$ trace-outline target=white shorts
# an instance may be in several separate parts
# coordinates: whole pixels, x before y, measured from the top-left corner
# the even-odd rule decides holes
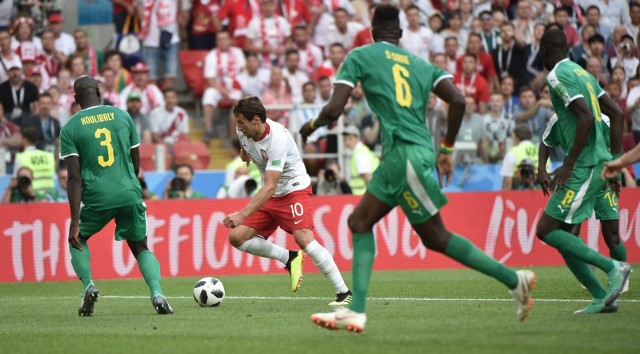
[[[209,105],[217,107],[220,101],[224,98],[220,92],[216,89],[210,87],[205,90],[203,94],[202,101],[202,105]],[[242,92],[236,89],[230,91],[228,98],[232,100],[239,100],[242,96]]]

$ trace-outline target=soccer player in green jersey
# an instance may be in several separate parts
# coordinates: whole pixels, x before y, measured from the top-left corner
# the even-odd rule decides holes
[[[609,254],[612,259],[622,262],[626,262],[627,256],[626,248],[619,238],[619,228],[618,195],[620,191],[620,177],[609,180],[609,184],[599,192],[594,208],[596,217],[601,223],[603,238],[609,250]],[[552,148],[560,146],[563,139],[558,122],[558,117],[555,113],[551,118],[543,135],[539,150],[539,163],[546,164]],[[545,168],[538,167],[538,176],[544,195],[549,197],[551,179]],[[584,288],[592,293],[602,292],[603,290],[599,282],[588,281],[592,277],[586,278],[578,271],[575,275],[580,281],[585,280]],[[597,313],[608,313],[617,311],[619,305],[615,302],[601,309],[591,306],[577,312],[578,313],[592,313],[588,311],[600,310]],[[602,124],[602,129],[608,148],[610,145],[610,119],[605,114],[601,114],[602,121],[597,124]],[[571,231],[572,234],[579,237],[581,224],[575,224]],[[567,263],[573,265],[575,261],[571,258],[564,258]],[[628,289],[628,279],[624,287]],[[575,267],[569,269],[584,269]]]
[[[564,31],[553,29],[545,32],[541,40],[541,53],[544,66],[549,72],[546,82],[550,90],[551,100],[558,117],[557,124],[560,131],[559,143],[567,153],[562,165],[552,173],[553,178],[550,182],[550,187],[553,193],[537,226],[537,234],[540,239],[560,252],[571,271],[591,293],[594,299],[592,303],[577,313],[598,313],[611,306],[619,295],[630,272],[630,265],[606,257],[588,247],[583,240],[570,233],[574,225],[581,223],[591,216],[599,194],[605,183],[599,176],[604,166],[604,162],[612,158],[602,129],[601,106],[603,112],[611,118],[611,130],[610,137],[611,151],[618,154],[621,150],[622,125],[623,120],[621,112],[617,106],[601,88],[595,78],[579,66],[567,58],[568,50]],[[587,265],[593,265],[608,274],[608,291],[604,290]]]
[[[348,308],[329,313],[318,313],[311,316],[312,322],[329,329],[343,329],[360,333],[366,324],[365,305],[375,253],[373,226],[397,205],[401,207],[425,246],[430,249],[444,254],[469,267],[495,278],[507,286],[516,301],[518,318],[523,321],[529,313],[533,300],[531,293],[535,285],[535,274],[530,271],[513,271],[487,255],[465,238],[446,229],[438,211],[448,202],[441,189],[443,178],[448,185],[452,175],[453,165],[451,153],[465,110],[465,99],[452,83],[452,75],[397,46],[403,31],[399,27],[399,9],[392,5],[378,5],[372,21],[372,34],[376,43],[350,51],[336,78],[334,93],[317,118],[301,127],[301,136],[307,137],[318,127],[328,125],[339,118],[355,85],[360,82],[370,105],[380,121],[384,159],[374,173],[365,193],[347,222],[353,235],[353,299]],[[432,91],[449,105],[447,134],[437,156],[425,120],[426,106]],[[437,181],[433,174],[433,169],[437,166],[439,176]]]
[[[141,198],[141,187],[137,178],[140,160],[138,146],[140,145],[133,121],[129,114],[115,107],[102,105],[97,82],[89,76],[83,76],[74,81],[75,100],[83,109],[74,115],[63,128],[60,135],[60,158],[65,160],[68,171],[68,195],[71,213],[71,221],[68,239],[70,245],[71,261],[74,270],[84,285],[84,291],[78,312],[79,316],[92,316],[94,304],[98,299],[99,292],[92,280],[90,264],[90,252],[87,242],[90,237],[98,232],[114,218],[116,223],[115,240],[126,240],[131,251],[136,258],[141,272],[151,292],[151,301],[158,314],[172,314],[173,311],[164,296],[160,284],[161,277],[159,264],[156,258],[147,248],[146,207]]]

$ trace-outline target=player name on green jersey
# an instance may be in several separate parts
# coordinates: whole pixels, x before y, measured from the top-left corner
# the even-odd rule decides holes
[[[94,115],[81,117],[81,121],[82,125],[100,123],[113,120],[115,119],[115,113],[113,112],[109,112],[107,113]]]

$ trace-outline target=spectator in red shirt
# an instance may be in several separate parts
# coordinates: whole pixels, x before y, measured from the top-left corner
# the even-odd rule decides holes
[[[300,54],[300,64],[299,69],[305,72],[310,77],[314,76],[318,67],[321,65],[324,60],[322,50],[317,46],[308,40],[307,29],[305,26],[300,25],[294,28],[292,38],[293,40],[292,44],[292,48],[297,49]]]
[[[485,113],[490,97],[490,91],[486,80],[476,71],[477,65],[477,58],[472,54],[468,53],[462,56],[462,66],[461,71],[455,74],[453,82],[456,87],[460,90],[463,95],[468,96],[472,96],[479,108],[479,113]]]
[[[193,0],[190,12],[191,17],[189,39],[189,48],[192,50],[210,50],[216,46],[216,28],[215,21],[221,8],[219,0]]]
[[[221,21],[228,20],[228,30],[234,40],[234,46],[241,48],[244,48],[249,23],[251,19],[259,17],[261,13],[260,4],[259,0],[229,0],[224,2],[217,15],[217,19],[214,19],[214,24],[216,27],[216,31],[221,31],[223,28]]]
[[[45,69],[47,73],[50,77],[57,77],[59,72],[62,67],[62,64],[66,62],[67,56],[63,53],[57,50],[55,46],[55,39],[54,35],[52,31],[46,30],[48,31],[43,32],[42,37],[41,36],[43,49],[42,55],[37,59],[40,63]]]
[[[485,79],[491,89],[497,89],[499,86],[492,55],[484,51],[483,52],[482,37],[476,33],[471,33],[469,36],[467,46],[467,53],[472,55],[477,58],[478,64],[477,69],[477,73]],[[456,72],[460,72],[462,69],[462,63],[465,56],[462,56],[456,60]]]
[[[334,43],[330,45],[329,58],[319,67],[316,74],[316,78],[327,77],[333,82],[340,66],[344,60],[346,53],[344,46],[340,43]]]
[[[580,43],[581,39],[579,34],[577,30],[569,21],[569,16],[568,12],[566,8],[560,7],[555,10],[554,14],[555,22],[561,25],[566,36],[567,40],[568,47],[572,47]]]
[[[310,26],[311,24],[311,13],[308,6],[304,0],[277,0],[278,13],[281,15],[290,23],[291,27],[296,27],[302,25],[309,28],[311,30]]]

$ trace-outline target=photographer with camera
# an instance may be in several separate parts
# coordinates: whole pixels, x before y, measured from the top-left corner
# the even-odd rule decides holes
[[[36,195],[32,185],[33,173],[29,167],[22,166],[16,172],[16,176],[12,178],[2,197],[2,204],[13,203],[28,203],[36,201]]]
[[[532,133],[528,125],[524,123],[520,123],[514,128],[513,135],[514,145],[506,154],[502,164],[500,174],[503,178],[502,186],[502,190],[506,191],[524,189],[533,189],[535,182],[535,170],[537,167],[538,147],[531,142]]]
[[[313,191],[315,195],[323,196],[334,195],[345,195],[352,194],[350,186],[344,179],[342,175],[337,161],[333,159],[327,159],[324,164],[324,168],[318,172],[318,180]]]
[[[617,67],[619,66],[623,68],[627,77],[630,78],[636,76],[636,70],[639,64],[640,64],[640,60],[634,55],[635,49],[635,42],[632,36],[626,34],[622,36],[620,43],[616,46],[618,56],[610,59],[611,68]]]

